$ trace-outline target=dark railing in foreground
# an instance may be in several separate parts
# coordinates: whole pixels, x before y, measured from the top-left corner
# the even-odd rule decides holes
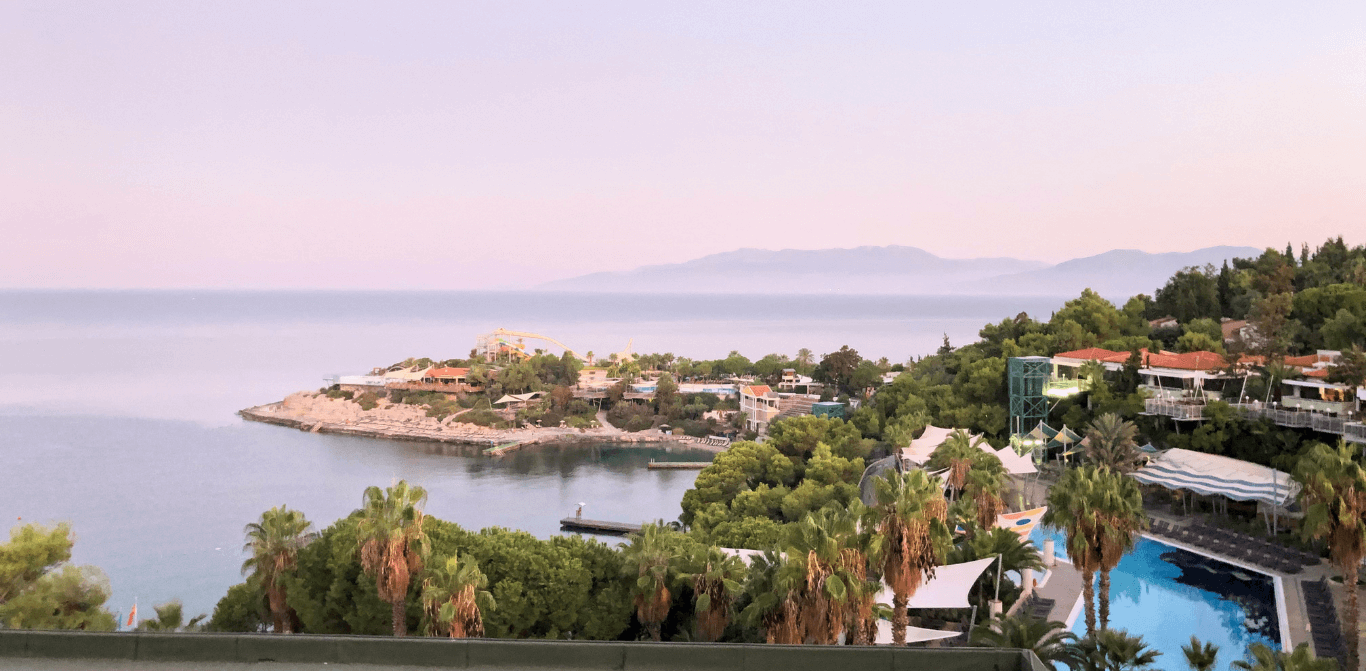
[[[476,669],[612,669],[624,671],[710,669],[744,671],[826,671],[833,669],[900,671],[931,669],[938,671],[1048,671],[1031,651],[981,648],[916,648],[729,644],[553,641],[478,639],[405,638],[307,635],[103,633],[0,630],[0,667],[6,666],[5,659],[96,659],[150,662],[211,663],[360,664],[390,666],[433,666]]]

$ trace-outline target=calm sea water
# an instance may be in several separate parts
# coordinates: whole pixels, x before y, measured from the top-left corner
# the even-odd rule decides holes
[[[707,455],[658,448],[536,447],[498,459],[447,453],[417,444],[320,435],[239,421],[234,411],[321,385],[325,376],[366,371],[410,356],[465,357],[478,334],[500,327],[544,333],[581,351],[614,352],[633,342],[635,351],[715,358],[737,349],[754,360],[766,353],[827,352],[846,344],[868,357],[899,361],[937,349],[945,333],[958,345],[975,339],[980,325],[1025,311],[1044,317],[1061,305],[1061,299],[993,297],[669,296],[489,293],[0,292],[0,522],[70,520],[78,538],[74,560],[101,566],[111,578],[114,610],[182,597],[190,613],[208,612],[230,584],[240,581],[242,527],[272,505],[288,504],[323,526],[357,508],[364,487],[403,478],[428,488],[430,513],[472,528],[497,525],[549,536],[580,501],[589,502],[584,514],[617,520],[673,519],[696,472],[646,471],[649,458],[700,460]]]

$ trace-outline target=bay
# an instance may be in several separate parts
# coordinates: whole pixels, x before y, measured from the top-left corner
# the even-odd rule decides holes
[[[848,344],[866,357],[899,361],[933,352],[947,335],[956,345],[971,342],[982,325],[1025,311],[1044,318],[1063,301],[1039,297],[757,296],[414,292],[78,292],[0,291],[0,521],[70,521],[78,538],[73,561],[98,565],[110,576],[115,610],[182,598],[189,614],[208,612],[229,586],[240,580],[242,527],[270,507],[287,503],[323,527],[358,507],[364,487],[404,478],[429,489],[429,513],[473,529],[497,524],[548,537],[582,500],[586,516],[623,521],[677,518],[682,494],[696,477],[696,471],[647,471],[649,459],[706,460],[707,453],[650,446],[538,446],[495,459],[413,443],[314,434],[239,421],[235,411],[320,385],[330,375],[362,372],[412,356],[466,357],[477,334],[500,327],[544,333],[582,351],[672,352],[681,356],[716,359],[735,349],[751,358],[808,347],[819,355]]]

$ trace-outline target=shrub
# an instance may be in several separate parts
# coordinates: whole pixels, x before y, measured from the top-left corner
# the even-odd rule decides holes
[[[497,413],[489,410],[479,410],[471,410],[454,418],[456,422],[476,424],[476,425],[500,428],[504,427],[505,423]]]
[[[624,402],[614,405],[607,413],[607,420],[615,427],[632,432],[650,428],[654,422],[653,411],[647,406],[631,402]]]
[[[540,421],[540,426],[550,428],[559,427],[565,416],[560,411],[552,409],[542,414]]]
[[[380,396],[374,392],[365,392],[355,398],[356,401],[360,406],[362,410],[367,411],[371,410],[377,407]]]
[[[568,427],[576,429],[585,429],[598,427],[599,423],[595,418],[584,416],[568,416],[565,421]]]
[[[351,391],[341,390],[338,386],[334,386],[326,390],[326,395],[328,398],[337,399],[352,400],[355,394]]]

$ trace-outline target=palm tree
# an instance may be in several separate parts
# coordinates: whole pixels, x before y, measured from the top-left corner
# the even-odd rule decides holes
[[[999,516],[1006,511],[1006,505],[1000,494],[1004,487],[1006,476],[1003,468],[992,468],[988,461],[985,466],[973,468],[969,473],[962,493],[974,503],[977,524],[983,529],[990,529],[996,525]],[[987,455],[996,461],[999,467],[999,459],[992,455]]]
[[[207,617],[203,613],[191,619],[187,624],[184,620],[183,604],[178,598],[169,602],[154,606],[156,617],[139,622],[137,629],[141,631],[171,632],[182,631],[192,632],[201,630],[199,623]]]
[[[1074,647],[1078,671],[1132,671],[1150,667],[1162,653],[1158,651],[1147,649],[1147,645],[1140,636],[1129,636],[1125,630],[1103,630],[1082,640]]]
[[[1021,614],[1008,617],[998,616],[989,627],[978,627],[973,630],[972,643],[986,647],[1031,650],[1041,661],[1056,669],[1056,662],[1061,662],[1071,667],[1076,660],[1075,635],[1068,631],[1065,623],[1034,618]]]
[[[1121,473],[1130,473],[1137,469],[1143,458],[1137,448],[1136,439],[1138,431],[1135,424],[1124,420],[1116,413],[1106,413],[1095,419],[1088,428],[1085,455],[1087,461],[1093,465],[1106,467]]]
[[[252,571],[259,580],[266,594],[273,622],[274,631],[278,633],[292,633],[293,618],[286,600],[286,587],[281,580],[296,568],[298,552],[315,536],[309,531],[311,524],[299,510],[289,510],[285,505],[270,509],[262,514],[260,521],[246,525],[244,530],[247,541],[242,549],[251,555],[242,565],[242,573]]]
[[[766,642],[770,644],[798,644],[802,642],[799,625],[798,602],[798,586],[802,579],[802,571],[795,560],[791,560],[776,550],[767,550],[764,554],[756,557],[751,562],[743,590],[750,597],[750,602],[740,614],[741,621],[764,630]]]
[[[905,473],[891,471],[883,478],[875,480],[876,505],[868,511],[869,527],[875,531],[868,545],[868,556],[872,564],[880,569],[884,580],[893,593],[892,633],[894,644],[904,646],[908,616],[906,608],[909,599],[939,563],[952,541],[946,524],[947,506],[940,484],[921,469]]]
[[[738,557],[726,553],[714,546],[698,546],[684,562],[690,571],[678,574],[678,580],[691,586],[695,596],[694,609],[696,616],[696,638],[702,642],[713,642],[719,639],[729,622],[734,597],[741,589],[740,581],[744,579],[746,566]]]
[[[1332,563],[1341,571],[1347,598],[1343,629],[1347,632],[1348,664],[1353,669],[1358,668],[1358,591],[1357,585],[1360,564],[1366,553],[1366,470],[1352,458],[1354,452],[1343,440],[1336,449],[1322,444],[1315,445],[1298,461],[1294,476],[1301,486],[1299,497],[1305,515],[1301,525],[1302,534],[1307,538],[1326,539]]]
[[[936,471],[948,469],[946,481],[953,490],[955,498],[969,483],[969,474],[975,469],[985,470],[1004,475],[1004,467],[996,456],[983,448],[986,439],[979,436],[975,441],[965,429],[958,429],[951,433],[945,441],[932,452],[926,466],[927,470]]]
[[[1249,660],[1235,660],[1231,666],[1242,671],[1335,671],[1337,667],[1336,661],[1328,658],[1316,658],[1307,643],[1301,643],[1290,653],[1273,650],[1264,644],[1255,643],[1248,647]]]
[[[850,563],[844,552],[857,532],[857,517],[844,509],[834,506],[808,513],[800,522],[788,527],[785,544],[787,556],[794,558],[803,575],[798,590],[799,618],[803,640],[821,644],[833,644],[844,630],[846,618],[853,603],[852,595],[860,588],[864,578],[850,571]]]
[[[428,635],[446,635],[451,638],[480,637],[484,636],[483,611],[496,609],[496,604],[490,592],[486,590],[488,579],[480,570],[476,561],[467,555],[462,561],[458,554],[447,559],[443,566],[434,571],[423,583],[421,598],[428,622]]]
[[[1192,635],[1189,644],[1181,647],[1191,671],[1211,671],[1216,663],[1219,647],[1209,642],[1202,643],[1196,636]]]
[[[622,544],[624,560],[623,570],[636,578],[633,588],[637,617],[654,641],[661,641],[661,627],[671,607],[672,594],[668,588],[670,567],[677,557],[673,541],[669,536],[674,533],[661,523],[644,524],[639,533],[629,536],[629,544]]]
[[[1095,634],[1096,626],[1094,575],[1100,571],[1100,610],[1101,630],[1108,625],[1109,599],[1109,573],[1134,544],[1138,533],[1146,524],[1141,495],[1135,480],[1108,469],[1087,465],[1066,472],[1059,482],[1050,489],[1048,497],[1049,509],[1042,520],[1045,524],[1063,530],[1067,538],[1067,552],[1075,568],[1082,572],[1088,637]]]
[[[1000,557],[1001,572],[1019,571],[1025,568],[1042,570],[1044,566],[1041,555],[1032,542],[1022,540],[1017,533],[1009,529],[997,527],[988,531],[975,534],[963,542],[950,553],[950,563],[957,564],[989,557]],[[997,571],[994,566],[979,577],[975,585],[979,593],[990,589],[996,583]]]
[[[428,498],[425,490],[401,480],[384,491],[374,485],[366,489],[357,529],[362,569],[375,580],[379,598],[391,604],[394,636],[405,636],[407,631],[406,612],[406,598],[412,578],[421,573],[424,559],[428,552],[428,542],[422,527],[424,518],[422,507]]]
[[[809,348],[801,348],[798,352],[794,363],[798,364],[804,367],[812,365],[814,362],[814,354]]]

